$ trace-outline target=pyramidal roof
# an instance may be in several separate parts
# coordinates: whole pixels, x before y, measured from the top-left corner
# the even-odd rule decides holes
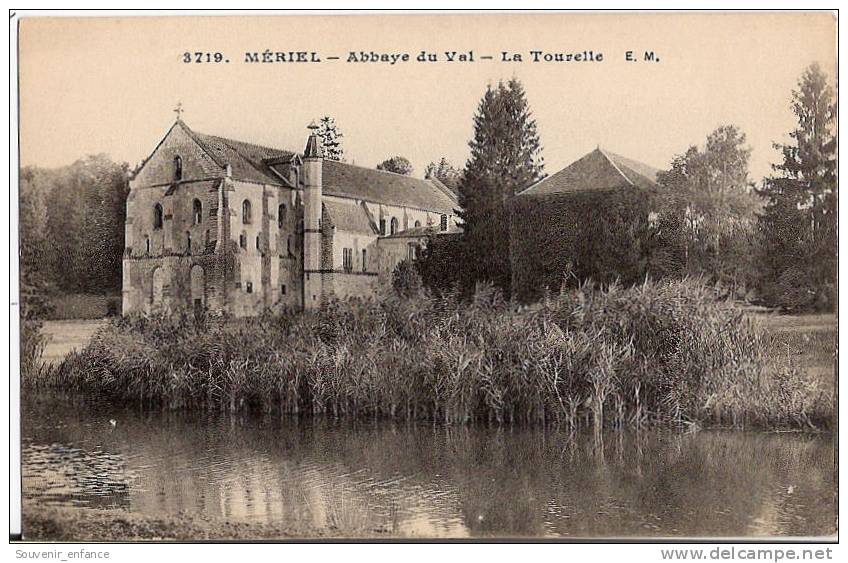
[[[523,191],[518,195],[537,195],[607,190],[634,187],[645,188],[655,186],[659,170],[645,164],[597,148],[560,171],[542,180]]]
[[[457,206],[457,198],[450,190],[436,182],[325,159],[323,163],[323,195],[358,199],[378,203],[416,208],[451,214]],[[183,121],[178,122],[220,167],[230,164],[233,179],[270,184],[284,184],[280,176],[274,172],[272,166],[295,157],[296,153],[193,131]]]

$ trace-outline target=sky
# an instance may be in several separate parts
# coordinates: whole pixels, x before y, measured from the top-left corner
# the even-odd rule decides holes
[[[106,153],[116,160],[136,164],[150,154],[175,119],[174,107],[181,101],[184,120],[193,130],[291,150],[303,150],[309,122],[326,114],[335,117],[349,162],[371,167],[396,154],[408,157],[420,177],[427,163],[445,156],[460,168],[468,159],[475,109],[488,85],[515,77],[524,84],[543,147],[546,173],[552,174],[598,146],[662,169],[691,144],[702,144],[711,131],[724,123],[740,126],[752,148],[751,179],[759,181],[779,158],[771,143],[786,142],[795,122],[790,106],[791,93],[805,67],[815,61],[833,78],[836,66],[836,20],[829,13],[667,13],[410,15],[154,17],[23,18],[19,30],[20,151],[22,165],[53,167],[68,164],[88,154]],[[245,53],[265,52],[316,51],[322,63],[245,63]],[[552,53],[603,53],[603,62],[531,62],[530,50]],[[394,63],[346,62],[350,52],[409,53],[411,61]],[[183,52],[221,52],[228,63],[183,63]],[[475,62],[447,62],[445,51],[474,52]],[[439,55],[438,63],[418,63],[414,59],[422,50]],[[659,61],[625,61],[626,50],[642,60],[644,51],[653,51]],[[521,54],[522,61],[502,62],[502,52]]]

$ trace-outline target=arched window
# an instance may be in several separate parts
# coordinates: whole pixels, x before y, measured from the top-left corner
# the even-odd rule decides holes
[[[284,224],[286,217],[286,204],[280,204],[278,210],[278,228],[282,228]]]
[[[182,178],[182,171],[183,173],[182,164],[182,158],[178,155],[174,157],[174,180],[179,182]]]
[[[242,220],[243,224],[247,224],[251,223],[252,211],[251,204],[249,200],[245,199],[242,205]]]
[[[396,234],[398,231],[398,220],[394,217],[392,217],[390,223],[390,234]]]
[[[154,230],[158,230],[163,228],[163,209],[161,204],[157,203],[154,205],[153,216],[153,226]]]
[[[186,231],[186,248],[187,254],[191,254],[192,248],[192,239],[190,231]]]
[[[193,199],[193,224],[197,225],[202,222],[202,203],[197,199]]]
[[[416,228],[421,227],[421,222],[418,220],[416,220],[414,224],[415,229]]]

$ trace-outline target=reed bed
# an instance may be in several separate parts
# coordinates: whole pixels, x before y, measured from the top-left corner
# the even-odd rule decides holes
[[[452,294],[435,296],[419,290],[415,295],[385,294],[378,299],[333,301],[313,312],[280,312],[253,319],[193,319],[185,313],[119,318],[100,331],[85,350],[71,355],[53,371],[33,373],[23,384],[83,391],[157,407],[179,409],[254,410],[289,414],[432,420],[447,423],[483,421],[495,424],[531,423],[602,427],[668,424],[695,427],[706,425],[810,428],[828,426],[832,418],[832,397],[804,373],[773,353],[773,336],[731,303],[718,300],[710,288],[698,280],[648,282],[628,289],[615,285],[600,290],[587,284],[575,290],[549,295],[529,308],[507,302],[492,287],[480,286],[469,303]]]

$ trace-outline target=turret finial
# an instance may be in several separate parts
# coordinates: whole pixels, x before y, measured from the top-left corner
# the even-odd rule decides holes
[[[304,158],[323,158],[323,155],[319,138],[317,131],[319,128],[313,120],[308,127],[310,133],[304,153]]]

